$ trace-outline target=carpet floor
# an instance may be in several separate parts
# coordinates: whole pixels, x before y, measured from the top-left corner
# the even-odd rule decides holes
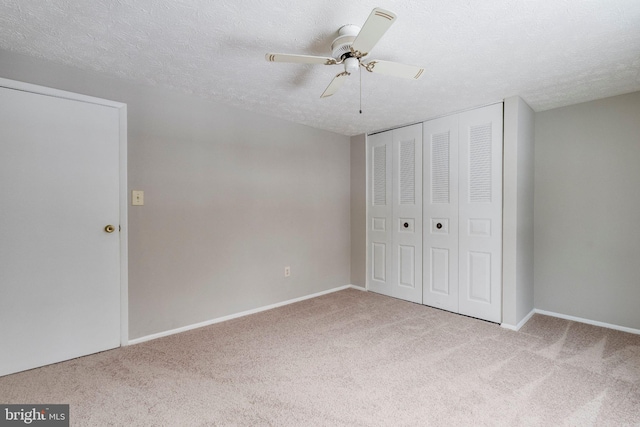
[[[535,314],[518,333],[490,323],[367,292],[349,289],[241,318],[155,340],[68,361],[0,378],[0,403],[69,403],[72,426],[263,426],[450,426],[454,425],[529,426],[599,426],[640,425],[640,336]]]

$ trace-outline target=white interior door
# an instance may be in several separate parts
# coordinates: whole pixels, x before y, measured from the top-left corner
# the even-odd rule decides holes
[[[495,322],[501,322],[502,272],[502,200],[503,104],[497,104],[459,114],[460,183],[459,188],[459,280],[460,286],[459,313]]]
[[[458,115],[453,115],[424,123],[423,151],[424,165],[423,177],[424,187],[423,216],[424,214],[423,300],[424,304],[458,313],[459,298],[458,285]]]
[[[421,303],[422,295],[422,124],[415,125],[376,134],[367,138],[368,152],[368,212],[367,216],[368,238],[367,277],[369,290],[409,301]]]
[[[392,270],[394,274],[394,297],[422,304],[422,123],[393,130],[393,181],[394,185],[393,196],[393,219],[392,223],[393,231]]]
[[[0,87],[0,201],[0,335],[0,376],[120,346],[119,169],[119,112],[117,108]],[[113,233],[104,232],[108,223],[116,227]]]
[[[367,218],[368,237],[367,278],[369,290],[389,296],[393,296],[392,251],[393,238],[392,233],[392,211],[393,207],[392,190],[392,133],[388,131],[367,137],[368,148],[367,152],[369,172],[368,176],[369,202]]]

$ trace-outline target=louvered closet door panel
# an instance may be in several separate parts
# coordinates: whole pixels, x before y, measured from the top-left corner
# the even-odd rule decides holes
[[[394,281],[395,287],[393,296],[406,300],[418,303],[422,302],[422,157],[422,123],[393,130],[393,215],[392,226],[394,230],[393,234],[392,267],[395,274]]]
[[[369,290],[390,296],[394,295],[393,282],[394,274],[392,270],[392,247],[393,243],[392,234],[392,209],[393,205],[392,190],[392,149],[393,143],[391,131],[367,137],[368,149],[367,153],[368,171],[368,197],[367,232],[368,236],[367,277]]]
[[[423,224],[424,228],[423,251],[423,304],[451,311],[458,312],[458,115],[429,121],[424,123],[423,150]]]
[[[502,120],[503,114],[502,103],[459,114],[460,162],[459,208],[459,313],[495,322],[501,322],[501,307],[502,223]]]

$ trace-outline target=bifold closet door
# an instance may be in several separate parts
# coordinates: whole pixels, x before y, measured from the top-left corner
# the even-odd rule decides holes
[[[502,209],[503,103],[486,107],[459,114],[459,309],[459,313],[495,322],[501,322],[502,284]]]
[[[424,238],[423,247],[423,304],[458,313],[458,163],[458,115],[424,122],[423,167],[424,184],[423,213]]]
[[[391,263],[392,229],[391,225],[392,211],[392,132],[388,131],[367,137],[368,148],[367,152],[368,174],[368,203],[367,234],[368,240],[367,269],[368,290],[387,295],[393,295],[393,283],[391,271]]]
[[[393,130],[393,216],[392,225],[393,229],[392,264],[394,271],[395,297],[422,304],[422,154],[422,123]]]
[[[368,137],[369,193],[368,225],[369,249],[367,270],[369,289],[372,291],[418,303],[422,301],[422,123],[373,135]]]
[[[502,103],[424,123],[424,195],[423,212],[424,231],[423,284],[423,304],[495,322],[501,322],[502,205]]]

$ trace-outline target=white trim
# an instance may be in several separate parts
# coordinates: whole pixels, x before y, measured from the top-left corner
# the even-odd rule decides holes
[[[35,93],[48,96],[77,101],[118,108],[126,107],[126,104],[118,102],[75,93],[47,87],[32,84],[19,81],[0,78],[0,87],[4,87],[8,89]]]
[[[499,100],[498,100],[487,103],[455,111],[453,111],[439,115],[433,116],[417,122],[413,122],[379,130],[376,130],[365,135],[370,136],[379,133],[385,132],[389,130],[397,129],[410,126],[421,123],[434,120],[441,118],[450,116],[482,108],[501,103],[504,103],[504,98]]]
[[[505,323],[502,323],[500,326],[506,329],[512,330],[515,331],[519,331],[530,319],[536,312],[536,310],[532,309],[516,326]]]
[[[121,334],[120,341],[122,347],[128,345],[128,335],[129,337],[128,322],[128,176],[127,172],[128,164],[128,145],[127,108],[127,104],[121,104],[119,108],[120,136],[119,156],[120,188],[120,198],[120,259],[121,309]]]
[[[509,324],[505,323],[501,323],[500,326],[503,328],[514,331],[518,331],[517,326],[516,326]]]
[[[370,178],[369,151],[369,136],[365,133],[365,202],[365,270],[365,288],[368,292],[370,288],[369,277],[369,226],[368,222],[369,218],[369,208],[370,196],[369,192],[370,188]]]
[[[0,86],[8,89],[34,93],[47,96],[111,107],[119,110],[119,197],[120,211],[119,215],[120,227],[120,291],[121,295],[120,306],[121,317],[120,332],[120,344],[123,346],[128,344],[128,226],[127,206],[128,201],[127,176],[127,105],[123,103],[60,90],[18,81],[0,78]]]
[[[358,286],[350,285],[346,285],[304,296],[269,305],[225,316],[178,328],[137,338],[129,341],[128,344],[133,345],[187,331],[234,319],[269,310],[298,302],[328,294],[351,288],[362,290],[365,290]]]
[[[628,327],[611,324],[603,322],[586,319],[569,315],[562,314],[538,309],[534,309],[535,313],[544,315],[587,324],[616,330],[634,334],[640,335],[640,329],[636,329]]]
[[[364,287],[351,284],[347,285],[347,288],[350,288],[358,290],[365,292],[367,292],[367,289]]]

